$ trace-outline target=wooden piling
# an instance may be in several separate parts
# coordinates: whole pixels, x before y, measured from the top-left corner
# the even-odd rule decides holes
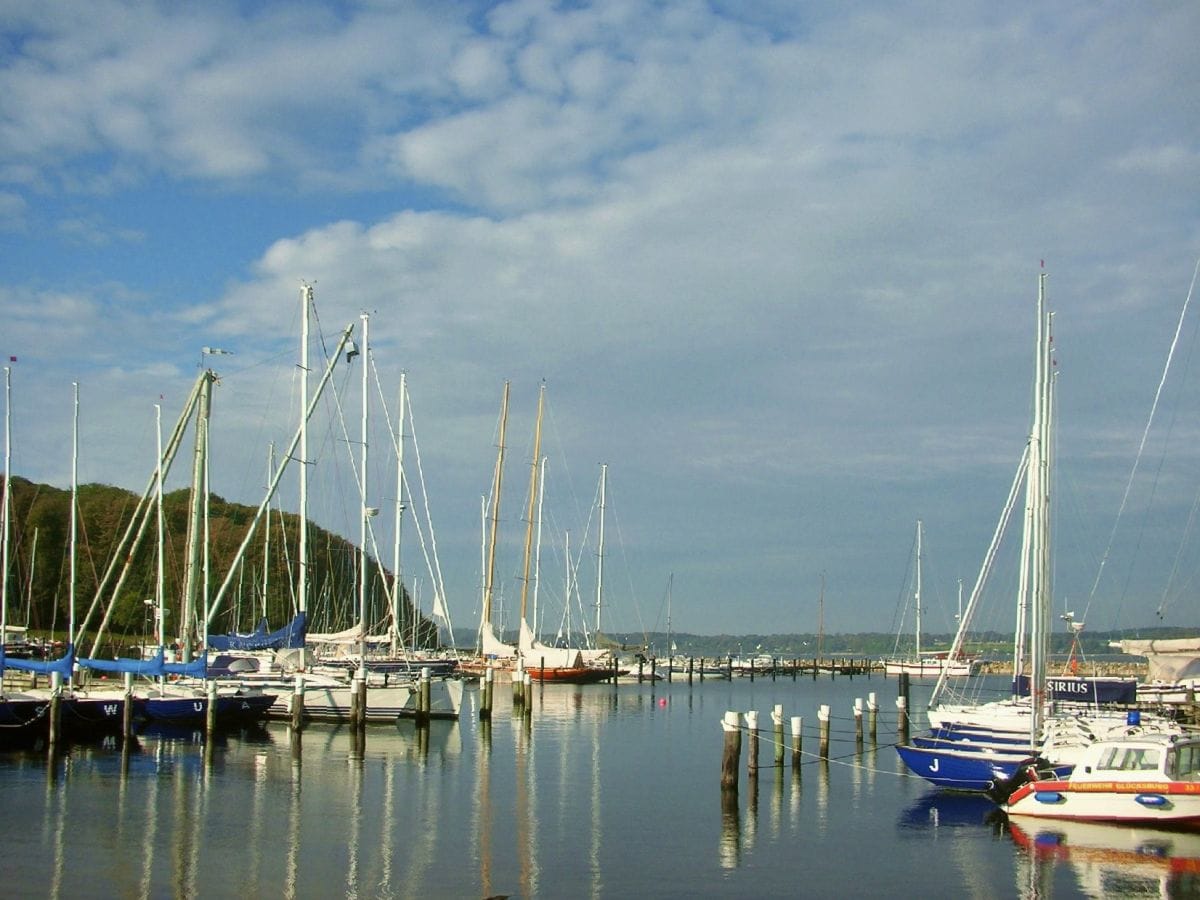
[[[305,682],[302,674],[297,674],[294,679],[290,716],[290,724],[293,731],[299,731],[303,727],[305,698]]]
[[[524,717],[527,721],[531,719],[532,715],[532,675],[527,671],[523,673],[523,693],[525,700],[523,708],[523,713]]]
[[[494,684],[494,669],[489,665],[485,671],[481,695],[480,715],[480,719],[486,721],[491,720]]]
[[[774,763],[777,768],[782,766],[785,753],[784,736],[784,724],[783,707],[780,703],[773,706],[772,714],[774,746]]]
[[[431,708],[431,672],[429,667],[422,667],[420,674],[417,713],[417,725],[426,725],[430,722]]]
[[[899,743],[907,743],[909,739],[909,717],[908,713],[910,681],[908,673],[902,672],[898,677],[899,695],[897,699],[898,717],[897,732]]]
[[[829,752],[830,730],[830,709],[829,705],[821,705],[818,710],[819,732],[819,757],[822,759],[828,759]]]
[[[748,737],[748,767],[747,771],[749,779],[756,779],[758,774],[758,746],[759,742],[758,727],[758,711],[748,711],[745,715],[745,721]]]
[[[790,721],[791,731],[792,755],[792,766],[794,774],[799,774],[802,762],[802,739],[803,717],[799,716],[793,716]]]
[[[523,704],[525,700],[524,693],[524,669],[522,661],[518,661],[517,666],[512,675],[512,684],[513,702],[514,708],[520,708]]]
[[[644,667],[644,659],[639,653],[637,660],[637,665],[638,669],[637,674],[638,683],[641,683],[644,679],[644,675],[643,671]]]
[[[52,672],[50,680],[51,691],[49,707],[48,739],[52,754],[54,747],[57,743],[60,735],[61,723],[62,675],[58,672]]]
[[[855,735],[856,749],[861,751],[864,739],[863,730],[863,702],[861,698],[855,698],[853,711],[855,723]]]
[[[210,679],[205,682],[206,686],[206,734],[210,739],[215,734],[217,726],[217,686],[216,681]]]
[[[721,787],[723,791],[737,792],[739,781],[738,771],[740,762],[741,744],[741,730],[739,726],[739,714],[735,711],[726,711],[721,724],[724,734],[724,742],[721,769]]]
[[[128,742],[133,733],[133,710],[134,706],[133,689],[133,673],[126,671],[123,675],[124,684],[122,730],[122,736],[123,742]]]
[[[868,722],[869,736],[873,746],[877,741],[877,732],[878,704],[875,692],[870,692],[868,696],[867,704],[868,708]]]
[[[360,669],[353,681],[352,724],[356,730],[365,729],[367,717],[367,691],[365,669]]]

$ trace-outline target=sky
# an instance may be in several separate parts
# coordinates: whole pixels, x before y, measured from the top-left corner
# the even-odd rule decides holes
[[[607,631],[665,630],[699,633],[884,632],[910,626],[915,525],[920,519],[925,630],[953,630],[959,578],[970,594],[1030,429],[1035,303],[1041,273],[1055,318],[1054,604],[1096,630],[1197,625],[1196,561],[1188,539],[1200,478],[1200,443],[1188,367],[1199,312],[1188,303],[1200,250],[1200,5],[1170,2],[956,3],[664,2],[219,2],[205,3],[0,2],[0,351],[10,367],[13,475],[70,486],[73,382],[80,386],[78,479],[143,491],[154,471],[156,404],[169,431],[203,365],[218,371],[210,439],[213,491],[251,506],[262,502],[271,442],[281,455],[297,424],[301,285],[311,283],[324,346],[369,313],[368,507],[384,564],[392,562],[396,460],[381,429],[395,415],[402,371],[411,401],[410,483],[425,485],[402,526],[403,568],[427,608],[436,579],[414,539],[424,509],[454,625],[479,621],[486,500],[491,495],[504,383],[510,384],[495,582],[501,618],[512,627],[520,593],[538,392],[545,385],[539,593],[546,628],[562,621],[568,554],[580,560],[573,622],[595,612],[600,466],[606,466],[601,624]],[[344,473],[361,448],[361,359],[337,366],[310,429],[313,520],[358,543],[359,491]],[[998,626],[1010,621],[1016,563],[996,562]],[[295,512],[297,475],[286,473],[278,502]],[[168,489],[188,483],[185,463],[172,469]]]

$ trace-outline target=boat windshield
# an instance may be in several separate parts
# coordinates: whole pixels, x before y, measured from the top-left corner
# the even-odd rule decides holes
[[[1096,770],[1142,771],[1158,769],[1160,758],[1160,751],[1156,748],[1141,748],[1116,746],[1106,749],[1103,753],[1096,767]]]
[[[1173,780],[1200,781],[1200,745],[1184,745],[1174,749],[1169,762],[1168,773]]]

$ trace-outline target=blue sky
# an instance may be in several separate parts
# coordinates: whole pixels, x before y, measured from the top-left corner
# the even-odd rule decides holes
[[[815,630],[821,578],[828,631],[886,631],[896,626],[917,519],[924,521],[926,627],[951,629],[957,578],[974,581],[1028,432],[1036,276],[1044,259],[1058,356],[1055,527],[1055,601],[1099,629],[1195,623],[1194,561],[1186,542],[1200,459],[1188,368],[1197,312],[1190,310],[1127,500],[1122,503],[1200,250],[1200,65],[1194,52],[1200,8],[1182,3],[938,4],[682,3],[101,3],[4,3],[0,21],[0,350],[13,364],[13,473],[68,485],[71,381],[81,383],[81,479],[142,490],[154,466],[154,403],[172,423],[198,373],[201,346],[221,347],[212,439],[214,491],[233,501],[260,502],[269,441],[283,447],[294,428],[300,283],[312,282],[325,336],[369,313],[372,356],[390,405],[406,371],[441,570],[455,625],[471,625],[479,613],[481,499],[491,487],[502,383],[512,382],[498,572],[507,610],[516,600],[538,384],[546,382],[545,605],[566,577],[551,551],[567,540],[593,566],[596,482],[607,463],[606,626],[627,631],[665,627],[664,592],[673,573],[672,627],[702,633]],[[342,479],[348,443],[329,409],[315,425],[314,518],[356,541],[356,490]],[[395,479],[383,436],[373,439],[369,506],[391,504]],[[358,431],[358,372],[336,375],[349,434]],[[404,550],[420,594],[431,595],[419,549]],[[380,516],[378,539],[390,561],[391,525]],[[996,627],[1012,618],[1002,598]]]

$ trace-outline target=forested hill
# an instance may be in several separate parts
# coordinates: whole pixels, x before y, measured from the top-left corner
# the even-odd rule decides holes
[[[7,620],[12,625],[28,625],[34,632],[65,637],[70,593],[70,491],[12,477]],[[269,557],[266,561],[262,522],[240,566],[211,631],[250,630],[264,615],[263,587],[266,583],[265,615],[271,627],[281,627],[294,612],[299,519],[295,514],[271,511]],[[138,495],[108,485],[90,484],[79,486],[75,591],[78,620],[82,621],[138,507]],[[357,602],[357,547],[338,536],[310,524],[309,531],[309,630],[334,631],[352,626]],[[157,551],[155,509],[148,505],[149,520],[128,573],[113,603],[114,576],[109,576],[99,609],[114,605],[107,630],[117,645],[153,632],[148,601],[156,596]],[[189,493],[185,488],[164,495],[164,594],[169,612],[166,619],[168,636],[174,634],[184,582]],[[210,586],[213,593],[222,583],[256,513],[256,508],[227,502],[214,494],[209,505]],[[391,574],[369,561],[370,618],[374,624],[385,620],[387,603],[381,579]],[[402,626],[412,631],[411,607],[406,593]],[[417,627],[427,637],[432,625],[423,619]],[[99,620],[99,612],[92,619],[92,629]]]

